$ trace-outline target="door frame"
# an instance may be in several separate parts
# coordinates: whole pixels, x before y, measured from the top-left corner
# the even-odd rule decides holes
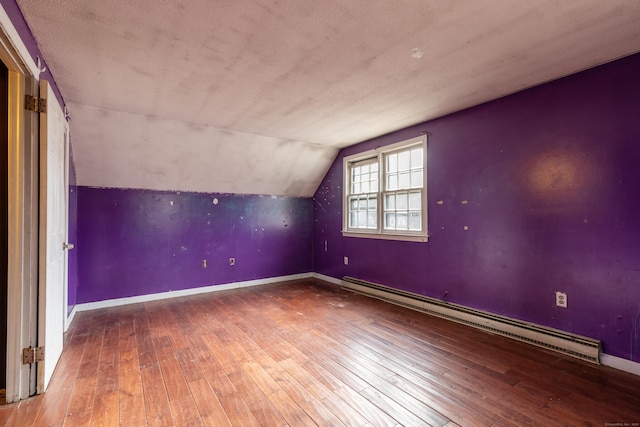
[[[6,397],[8,403],[29,397],[36,392],[36,372],[33,365],[22,365],[22,349],[36,345],[37,331],[38,259],[39,178],[38,116],[24,111],[24,96],[37,94],[37,82],[41,71],[30,55],[4,8],[0,4],[0,58],[9,69],[8,108],[9,117],[8,138],[8,247],[7,344],[7,363],[5,368],[7,372]]]

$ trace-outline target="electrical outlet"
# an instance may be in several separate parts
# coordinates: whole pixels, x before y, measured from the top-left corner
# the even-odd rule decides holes
[[[230,266],[234,266],[235,264],[235,258],[229,258],[229,264]]]
[[[203,270],[205,268],[207,268],[207,260],[205,259],[206,260],[202,260],[202,266]]]
[[[557,291],[555,294],[556,296],[556,306],[560,307],[567,308],[567,294],[562,292]]]
[[[344,265],[348,265],[349,263],[349,259],[346,255],[344,258]]]

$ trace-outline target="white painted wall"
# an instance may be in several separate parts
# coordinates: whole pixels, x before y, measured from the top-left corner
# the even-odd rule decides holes
[[[338,152],[338,148],[238,132],[221,130],[215,128],[74,104],[69,105],[74,112],[73,123],[83,123],[73,129],[74,157],[79,184],[90,186],[182,191],[262,194],[297,196],[309,196],[313,194]]]
[[[339,148],[437,117],[640,51],[640,0],[587,0],[560,2],[553,0],[510,0],[454,1],[412,0],[236,1],[184,0],[151,1],[17,0],[66,100],[73,123],[78,185],[87,185],[310,196]]]

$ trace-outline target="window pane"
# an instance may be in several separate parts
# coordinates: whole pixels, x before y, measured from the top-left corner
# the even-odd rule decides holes
[[[354,228],[358,227],[357,226],[357,212],[352,211],[349,216],[349,227]]]
[[[353,194],[359,194],[361,189],[361,184],[356,182],[356,183],[353,184],[352,193]]]
[[[361,198],[359,201],[359,210],[367,210],[368,206],[368,199],[366,198]]]
[[[375,197],[371,197],[371,195],[368,201],[368,209],[371,210],[375,210],[377,207],[377,198]]]
[[[358,223],[358,227],[363,228],[367,227],[366,226],[367,211],[359,211],[358,214],[358,220],[357,218]]]
[[[423,186],[423,174],[422,170],[415,170],[411,172],[411,188],[422,188]]]
[[[368,174],[368,173],[370,169],[370,165],[367,164],[360,167],[361,168],[361,172],[360,173],[364,175],[364,174]]]
[[[375,212],[369,212],[368,215],[368,220],[367,227],[370,228],[377,228],[377,213]]]
[[[391,154],[387,156],[387,169],[386,167],[387,172],[395,172],[398,170],[397,159],[397,154]]]
[[[395,194],[389,194],[385,196],[385,210],[395,210],[396,203],[395,202],[396,199]]]
[[[408,229],[408,218],[406,213],[398,213],[396,219],[396,227],[397,229],[404,230]]]
[[[370,185],[369,181],[366,181],[361,184],[361,192],[364,193],[368,193],[370,190]]]
[[[421,213],[419,212],[410,212],[409,215],[409,229],[412,230],[421,230]]]
[[[421,193],[419,192],[411,192],[409,196],[409,209],[412,210],[421,210]]]
[[[399,188],[402,189],[410,188],[410,183],[411,185],[410,178],[410,173],[406,172],[407,173],[400,173],[399,176]]]
[[[397,175],[389,175],[387,178],[387,190],[397,190],[398,188],[398,179]]]
[[[349,209],[350,211],[355,210],[357,209],[358,203],[357,198],[351,197],[349,199]]]
[[[421,168],[423,165],[423,152],[422,148],[417,148],[412,150],[411,151],[411,168]]]
[[[377,173],[378,171],[378,163],[374,163],[370,165],[370,169],[371,173]]]
[[[397,210],[407,210],[408,206],[407,197],[407,193],[398,193],[396,196]]]
[[[410,168],[410,152],[408,151],[403,151],[398,154],[398,164],[399,162],[398,169],[401,170],[409,170]]]
[[[378,183],[377,179],[372,181],[371,180],[370,187],[370,191],[373,192],[378,192]]]
[[[385,228],[388,229],[395,229],[396,227],[396,218],[395,213],[386,213],[385,216]]]

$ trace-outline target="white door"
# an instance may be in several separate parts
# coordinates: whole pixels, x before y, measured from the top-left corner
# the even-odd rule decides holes
[[[56,98],[47,81],[41,80],[40,85],[40,97],[47,100],[47,111],[40,114],[40,186],[41,201],[40,240],[40,276],[38,310],[39,314],[38,335],[38,347],[44,346],[45,361],[38,364],[37,392],[42,394],[46,389],[62,352],[65,317],[66,313],[67,263],[66,243],[67,235],[67,198],[68,188],[66,166],[67,162],[68,130],[65,116]]]

